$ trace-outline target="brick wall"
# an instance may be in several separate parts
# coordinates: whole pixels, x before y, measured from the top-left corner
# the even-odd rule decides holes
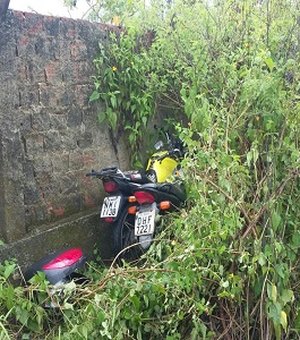
[[[101,196],[100,184],[84,176],[89,169],[96,169],[113,164],[126,167],[126,151],[123,145],[119,144],[120,152],[115,152],[105,127],[98,124],[97,113],[102,109],[101,105],[91,105],[88,100],[92,88],[93,60],[96,55],[99,41],[107,41],[110,27],[79,20],[51,17],[13,11],[9,11],[6,20],[0,27],[0,187],[0,237],[9,243],[23,238],[31,234],[50,228],[51,223],[79,212],[83,212],[99,205]]]

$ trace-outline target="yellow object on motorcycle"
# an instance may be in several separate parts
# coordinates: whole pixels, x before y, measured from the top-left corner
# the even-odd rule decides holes
[[[157,182],[164,182],[169,178],[172,176],[178,165],[178,161],[177,161],[169,156],[168,155],[168,151],[161,151],[152,155],[148,162],[146,170],[151,170],[151,169],[155,171],[157,179]]]

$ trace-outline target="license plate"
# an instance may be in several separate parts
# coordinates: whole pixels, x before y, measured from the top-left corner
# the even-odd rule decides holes
[[[105,197],[103,203],[100,217],[102,218],[111,217],[115,217],[118,215],[119,205],[120,207],[121,196],[107,196],[109,197]]]
[[[135,236],[140,236],[144,235],[153,234],[154,230],[155,214],[155,208],[150,207],[146,210],[144,210],[137,212],[135,220]]]

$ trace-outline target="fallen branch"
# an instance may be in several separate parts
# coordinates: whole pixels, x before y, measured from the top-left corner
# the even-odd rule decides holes
[[[249,224],[245,231],[243,233],[240,240],[244,240],[248,235],[255,227],[258,221],[262,216],[268,208],[270,203],[280,196],[285,188],[289,181],[298,177],[300,173],[300,169],[293,169],[290,173],[279,185],[272,194],[269,199],[259,210],[256,214],[253,219]]]
[[[207,177],[203,179],[208,182],[210,184],[216,189],[220,192],[230,201],[236,205],[243,215],[247,222],[248,223],[250,223],[250,218],[248,214],[244,208],[231,196],[227,193],[220,187],[215,183]]]

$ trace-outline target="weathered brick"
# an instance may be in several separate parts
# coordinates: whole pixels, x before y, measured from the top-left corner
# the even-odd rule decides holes
[[[72,102],[72,93],[69,93],[67,88],[62,84],[53,85],[45,84],[39,84],[39,90],[38,88],[39,98],[39,104],[49,108],[53,114],[54,113],[61,112],[62,110]]]
[[[70,172],[60,177],[60,184],[59,186],[60,190],[60,194],[64,196],[67,196],[71,194],[76,194],[78,186],[76,173],[72,172]]]
[[[23,60],[21,60],[17,62],[17,78],[18,82],[24,83],[28,81],[27,72],[27,67],[26,62],[25,64]]]
[[[92,75],[92,70],[93,68],[91,63],[84,61],[77,61],[73,63],[74,72],[74,76],[76,84],[89,84],[90,82],[90,78]]]
[[[73,131],[67,130],[62,130],[61,133],[61,140],[62,146],[65,150],[69,150],[70,151],[76,149],[77,149],[78,145],[77,146],[76,136],[77,132],[72,130]]]
[[[35,157],[33,162],[33,166],[35,174],[35,176],[39,176],[41,174],[47,174],[52,173],[53,169],[52,170],[52,165],[51,158],[46,155],[43,156]]]
[[[93,86],[89,85],[77,85],[75,86],[76,100],[78,104],[82,107],[85,107],[89,105],[89,99],[92,92]]]
[[[35,36],[40,35],[43,31],[43,25],[44,17],[42,16],[38,16],[33,13],[23,13],[24,20],[21,22],[23,22],[23,26],[22,28],[26,29],[26,34],[30,36]]]
[[[30,182],[34,181],[34,172],[33,161],[26,158],[25,159],[23,165],[23,169],[25,180]]]
[[[26,185],[24,189],[24,204],[27,205],[35,204],[39,202],[40,200],[39,192],[37,188],[33,185],[32,184],[30,185]]]
[[[40,133],[34,133],[27,135],[25,138],[26,152],[28,156],[28,157],[32,159],[35,155],[40,154],[44,152],[44,135]]]
[[[83,132],[85,133],[81,133],[77,138],[77,144],[79,148],[85,149],[91,147],[93,144],[93,140],[92,133],[90,132]]]
[[[87,58],[87,51],[86,42],[84,42],[81,40],[78,39],[71,42],[69,47],[70,49],[70,55],[72,60],[77,61],[85,61]]]
[[[87,129],[92,129],[90,130],[96,131],[100,129],[103,136],[103,138],[105,138],[107,126],[105,126],[105,123],[99,124],[98,117],[99,113],[104,111],[106,109],[105,108],[104,104],[98,103],[92,103],[88,105],[90,106],[84,108],[82,112],[83,114],[82,120],[85,125]]]
[[[33,113],[31,117],[32,130],[39,131],[47,131],[51,128],[51,124],[50,115],[46,110],[40,111],[40,110],[37,112],[33,112]]]
[[[60,18],[59,23],[59,29],[60,37],[61,37],[68,41],[75,38],[77,34],[76,29],[76,22],[77,21],[64,18]]]
[[[37,89],[33,86],[20,86],[18,90],[19,100],[19,107],[26,108],[30,108],[39,104],[39,98]]]
[[[54,196],[58,193],[58,182],[54,176],[50,168],[48,172],[46,172],[46,171],[38,173],[37,171],[35,174],[35,179],[36,185],[39,189],[41,200],[46,201],[49,197]]]
[[[68,112],[67,119],[68,127],[72,128],[75,127],[79,127],[82,122],[82,108],[78,105],[71,105],[70,108]]]
[[[18,119],[17,117],[15,124],[16,124],[16,127],[18,127],[23,139],[27,134],[32,132],[32,117],[30,113],[24,112],[24,114],[22,115],[18,115]]]
[[[58,173],[67,172],[69,169],[69,154],[68,152],[65,152],[61,153],[54,153],[51,158],[52,165],[53,171]]]
[[[66,59],[65,58],[61,64],[62,70],[61,75],[63,82],[68,83],[66,84],[71,84],[74,86],[73,84],[75,83],[74,72],[73,64]],[[73,90],[73,89],[74,88],[70,89]]]
[[[41,203],[43,204],[35,205],[30,205],[26,207],[25,214],[25,224],[27,232],[31,232],[34,231],[37,225],[47,222],[50,220],[48,211],[46,206],[45,203]]]
[[[83,159],[84,167],[87,168],[93,167],[93,166],[97,164],[97,152],[94,150],[85,150],[83,154]]]
[[[62,82],[61,73],[61,64],[57,61],[51,61],[45,65],[44,68],[44,72],[45,82],[52,85],[55,84],[60,83]]]
[[[45,16],[43,18],[43,22],[44,28],[43,30],[46,35],[49,36],[54,37],[58,37],[60,32],[60,23],[62,19],[53,17]]]
[[[31,60],[34,60],[36,64],[40,64],[42,66],[44,65],[45,61],[56,61],[60,59],[60,47],[58,39],[55,37],[41,35],[37,35],[36,37],[30,39],[30,44],[31,42],[35,54],[33,55],[32,56]],[[23,59],[26,58],[27,60],[27,55],[23,55]]]
[[[58,96],[58,105],[62,106],[67,108],[71,106],[74,102],[76,100],[75,93],[71,91],[70,90],[68,86],[64,86],[62,89],[62,93],[61,91],[59,98]]]
[[[81,151],[74,151],[69,154],[69,169],[72,171],[76,170],[80,170],[84,168],[84,157]]]
[[[105,40],[108,30],[105,26],[71,19],[46,17],[39,15],[12,11],[8,14],[5,26],[0,26],[0,81],[1,85],[0,100],[0,154],[4,156],[0,163],[0,174],[5,173],[6,177],[1,179],[0,203],[4,201],[8,204],[8,216],[0,221],[5,229],[4,235],[9,240],[20,238],[27,232],[32,232],[37,227],[68,216],[73,213],[99,205],[103,193],[101,181],[93,181],[85,176],[85,172],[96,169],[116,162],[113,148],[104,127],[98,126],[97,113],[102,108],[100,104],[89,103],[89,96],[93,89],[91,77],[94,73],[93,59],[98,54],[98,44],[101,39]],[[5,210],[1,205],[0,212]]]
[[[62,141],[61,136],[58,131],[52,130],[51,130],[44,134],[44,150],[47,152],[54,152],[60,150],[62,150]]]
[[[43,82],[45,82],[44,69],[40,62],[36,60],[32,59],[33,60],[20,60],[18,63],[18,67],[20,71],[19,78],[25,82],[31,85],[33,84],[34,85]]]
[[[64,113],[63,111],[58,114],[50,114],[50,125],[51,129],[56,130],[67,130],[67,117]]]

